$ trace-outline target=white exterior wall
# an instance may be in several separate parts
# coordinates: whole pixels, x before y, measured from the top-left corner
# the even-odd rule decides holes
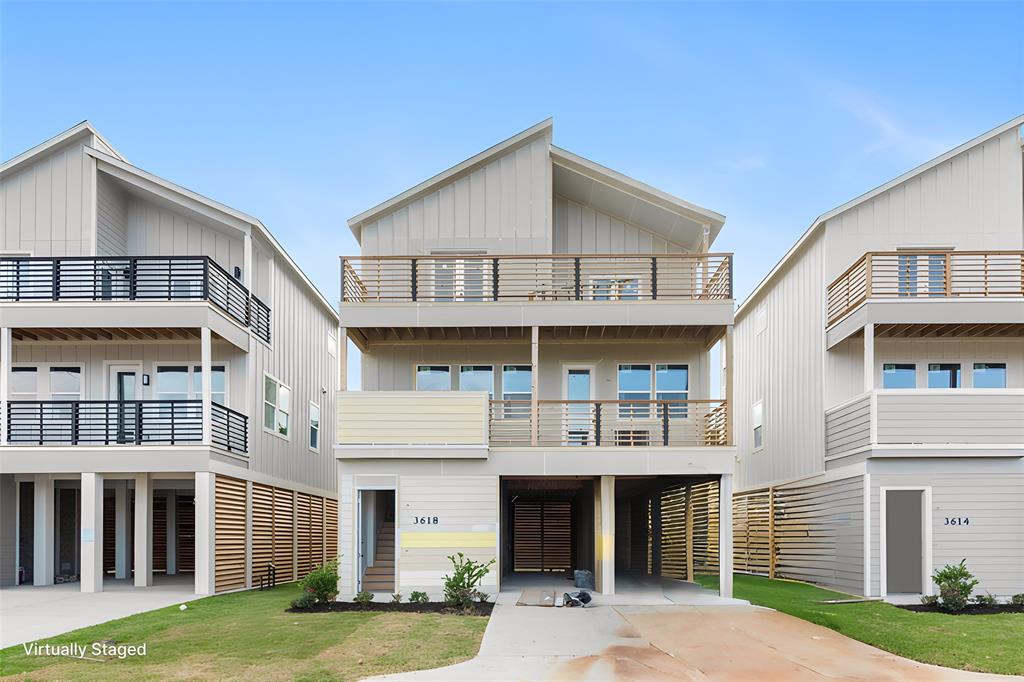
[[[129,199],[121,188],[105,174],[97,173],[97,255],[110,256],[128,256],[128,211]]]
[[[560,196],[554,196],[554,253],[606,253],[615,254],[684,253],[689,251],[682,246],[671,242],[641,227]]]

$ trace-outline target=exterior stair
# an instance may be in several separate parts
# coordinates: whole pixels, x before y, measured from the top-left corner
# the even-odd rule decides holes
[[[365,570],[362,582],[362,589],[371,592],[383,591],[393,593],[395,589],[394,577],[395,565],[394,549],[395,545],[395,535],[394,522],[384,522],[379,526],[376,537],[373,566],[368,566]]]

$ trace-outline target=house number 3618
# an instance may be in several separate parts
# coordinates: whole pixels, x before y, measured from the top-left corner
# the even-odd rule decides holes
[[[414,525],[434,525],[438,524],[438,516],[414,516]]]
[[[945,521],[944,525],[949,526],[958,526],[962,525],[965,526],[970,524],[969,517],[945,517]]]

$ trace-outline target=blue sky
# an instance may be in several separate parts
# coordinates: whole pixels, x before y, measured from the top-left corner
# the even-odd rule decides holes
[[[555,117],[555,144],[728,216],[715,250],[735,251],[737,298],[747,294],[818,214],[1024,111],[1024,3],[571,4],[116,3],[21,3],[5,1],[0,6],[0,156],[6,159],[88,117],[133,164],[261,218],[332,301],[338,297],[338,255],[357,252],[345,219],[548,116]]]

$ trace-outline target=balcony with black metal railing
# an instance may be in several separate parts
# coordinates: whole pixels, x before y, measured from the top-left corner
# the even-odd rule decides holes
[[[271,338],[271,317],[269,308],[212,259],[205,256],[164,257],[160,256],[133,256],[125,257],[0,257],[0,303],[83,302],[182,302],[203,301],[208,302],[241,327],[252,330],[258,337],[269,343]]]

